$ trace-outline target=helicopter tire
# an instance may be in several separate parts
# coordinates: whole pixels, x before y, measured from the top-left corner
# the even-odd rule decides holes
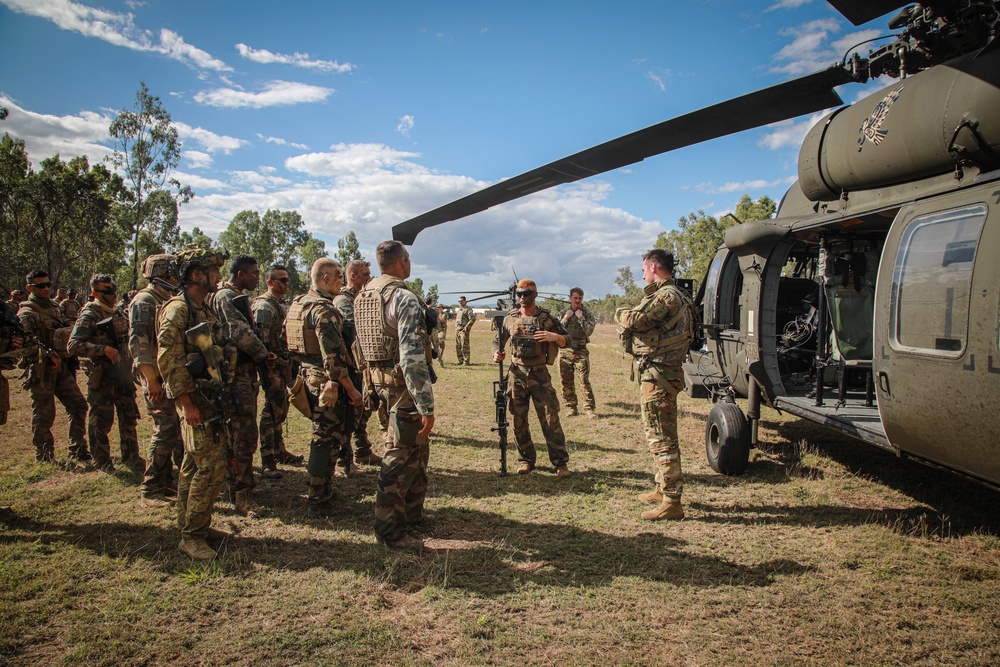
[[[749,424],[741,408],[735,403],[723,402],[715,405],[709,414],[706,425],[706,452],[709,463],[713,470],[723,475],[729,476],[742,474],[748,467],[750,447],[750,433]]]

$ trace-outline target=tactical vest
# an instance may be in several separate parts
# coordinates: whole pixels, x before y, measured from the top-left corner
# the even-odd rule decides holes
[[[322,356],[322,352],[317,335],[314,328],[307,325],[306,316],[312,305],[321,301],[320,297],[308,293],[295,299],[289,309],[285,322],[285,329],[289,351],[294,354],[302,354],[310,356]]]
[[[396,290],[400,289],[409,290],[404,281],[392,275],[383,275],[367,284],[355,299],[354,306],[355,323],[358,343],[366,362],[374,366],[383,367],[392,367],[400,362],[398,332],[396,328],[389,326],[385,319],[385,307],[390,301]]]
[[[559,349],[554,343],[540,342],[534,339],[533,334],[537,331],[546,329],[544,320],[546,316],[552,319],[549,311],[540,308],[535,316],[523,316],[518,309],[507,315],[505,325],[510,333],[511,352],[517,364],[525,366],[539,366],[547,363],[551,364],[550,356],[554,362],[555,355],[550,354],[550,348]]]
[[[693,301],[684,291],[672,283],[661,287],[673,294],[679,306],[675,314],[657,326],[643,332],[635,332],[633,340],[633,355],[637,357],[645,357],[652,361],[662,363],[681,363],[694,337],[695,323]],[[646,298],[651,299],[653,294]]]
[[[73,327],[63,320],[58,307],[47,309],[30,300],[30,298],[20,304],[20,308],[27,308],[35,312],[41,318],[41,330],[33,332],[43,345],[59,353],[61,357],[65,358],[69,357],[67,346]]]

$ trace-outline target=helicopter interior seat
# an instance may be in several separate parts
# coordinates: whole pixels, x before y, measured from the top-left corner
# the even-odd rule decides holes
[[[871,406],[874,392],[872,372],[874,344],[873,338],[874,322],[874,293],[871,287],[863,284],[858,290],[853,286],[834,285],[827,287],[827,302],[829,306],[831,326],[830,339],[831,358],[839,364],[839,376],[838,399],[842,405],[845,400],[847,388],[846,379],[848,369],[859,369],[864,374],[866,389],[865,406]]]

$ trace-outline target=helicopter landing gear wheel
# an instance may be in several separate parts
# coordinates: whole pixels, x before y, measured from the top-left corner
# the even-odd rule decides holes
[[[750,433],[749,424],[743,412],[737,404],[732,402],[723,402],[715,405],[710,412],[706,425],[706,452],[709,464],[718,473],[729,476],[742,474],[748,466],[750,445]]]

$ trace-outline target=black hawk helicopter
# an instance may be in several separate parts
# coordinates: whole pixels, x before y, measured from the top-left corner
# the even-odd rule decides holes
[[[897,10],[888,23],[895,39],[862,57],[856,54],[824,70],[668,120],[540,167],[394,226],[394,238],[411,244],[420,231],[538,191],[632,164],[655,155],[722,136],[835,107],[810,130],[800,150],[797,182],[784,194],[774,218],[731,227],[698,291],[704,344],[685,366],[689,394],[715,400],[706,428],[706,451],[713,469],[724,474],[742,473],[756,443],[761,401],[896,453],[1000,489],[1000,423],[992,414],[1000,404],[1000,48],[1000,9],[996,0],[934,0],[902,7],[896,0],[829,0],[830,4],[856,26]],[[883,74],[898,80],[853,105],[844,106],[834,87],[866,82]],[[734,401],[747,397],[747,414]]]

